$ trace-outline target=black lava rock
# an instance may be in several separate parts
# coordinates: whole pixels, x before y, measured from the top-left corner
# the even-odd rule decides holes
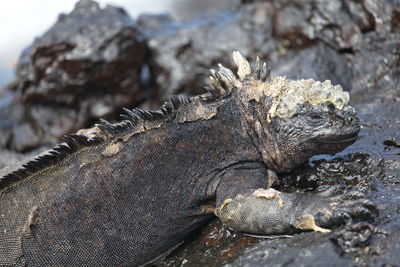
[[[14,151],[25,152],[45,144],[57,143],[63,135],[89,126],[100,117],[116,118],[122,107],[130,107],[141,103],[151,94],[145,86],[141,87],[141,74],[145,68],[145,62],[148,52],[142,36],[138,31],[135,23],[123,9],[112,6],[107,6],[102,9],[96,2],[89,0],[81,0],[76,5],[73,11],[67,15],[61,14],[56,23],[42,36],[38,38],[27,48],[23,52],[17,67],[17,77],[14,91],[9,93],[13,94],[13,100],[6,102],[0,107],[0,135],[4,136],[0,142],[0,147],[7,148]],[[1,117],[1,115],[9,112],[15,110],[13,116],[19,118],[10,120],[7,116]]]

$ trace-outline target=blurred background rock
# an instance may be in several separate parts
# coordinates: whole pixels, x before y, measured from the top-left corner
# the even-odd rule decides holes
[[[72,11],[77,0],[65,0],[61,1],[45,0],[19,0],[15,1],[3,1],[0,10],[0,27],[2,34],[2,38],[0,38],[0,88],[8,83],[12,78],[14,73],[13,69],[17,62],[21,52],[25,48],[32,42],[34,38],[43,34],[56,20],[60,13],[68,13]],[[168,13],[180,20],[189,19],[197,14],[207,10],[216,10],[226,6],[231,2],[235,3],[236,0],[221,0],[217,1],[209,0],[203,0],[199,1],[191,0],[157,0],[156,5],[154,2],[145,0],[99,0],[98,3],[102,6],[109,4],[123,7],[128,14],[134,19],[139,15],[143,13],[150,13],[155,14]]]

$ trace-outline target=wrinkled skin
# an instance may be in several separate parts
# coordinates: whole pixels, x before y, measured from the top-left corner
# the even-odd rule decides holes
[[[280,154],[285,156],[285,169],[281,169],[281,171],[287,172],[307,161],[311,156],[319,154],[336,154],[355,142],[360,129],[360,125],[356,114],[354,108],[347,106],[342,110],[335,109],[333,105],[325,102],[322,106],[314,106],[306,104],[295,114],[291,117],[282,119],[278,118],[274,119],[269,126],[270,131],[275,137]]]

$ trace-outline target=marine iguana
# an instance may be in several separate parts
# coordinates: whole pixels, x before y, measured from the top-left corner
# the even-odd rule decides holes
[[[339,194],[328,191],[316,194],[278,192],[270,187],[277,173],[288,172],[314,155],[324,153],[332,154],[340,151],[355,141],[360,128],[355,110],[348,105],[349,95],[338,85],[332,86],[330,81],[320,82],[312,80],[290,80],[283,77],[271,77],[269,68],[258,59],[252,67],[238,52],[234,52],[234,61],[238,68],[237,75],[220,64],[218,71],[211,70],[211,86],[205,94],[188,98],[174,97],[157,111],[147,111],[140,109],[126,110],[121,122],[112,124],[104,120],[93,128],[81,130],[65,137],[65,141],[2,177],[0,183],[0,265],[46,266],[50,265],[73,266],[147,265],[155,262],[173,250],[193,231],[215,215],[233,229],[254,234],[277,234],[308,230],[324,232],[349,218],[360,219],[372,218],[374,213],[373,205],[362,194],[355,191]]]

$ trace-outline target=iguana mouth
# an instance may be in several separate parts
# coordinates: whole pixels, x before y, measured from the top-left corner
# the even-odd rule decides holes
[[[357,140],[358,136],[358,133],[354,133],[354,134],[343,136],[337,136],[333,138],[325,138],[321,140],[318,140],[319,143],[326,144],[338,144],[353,143]]]

